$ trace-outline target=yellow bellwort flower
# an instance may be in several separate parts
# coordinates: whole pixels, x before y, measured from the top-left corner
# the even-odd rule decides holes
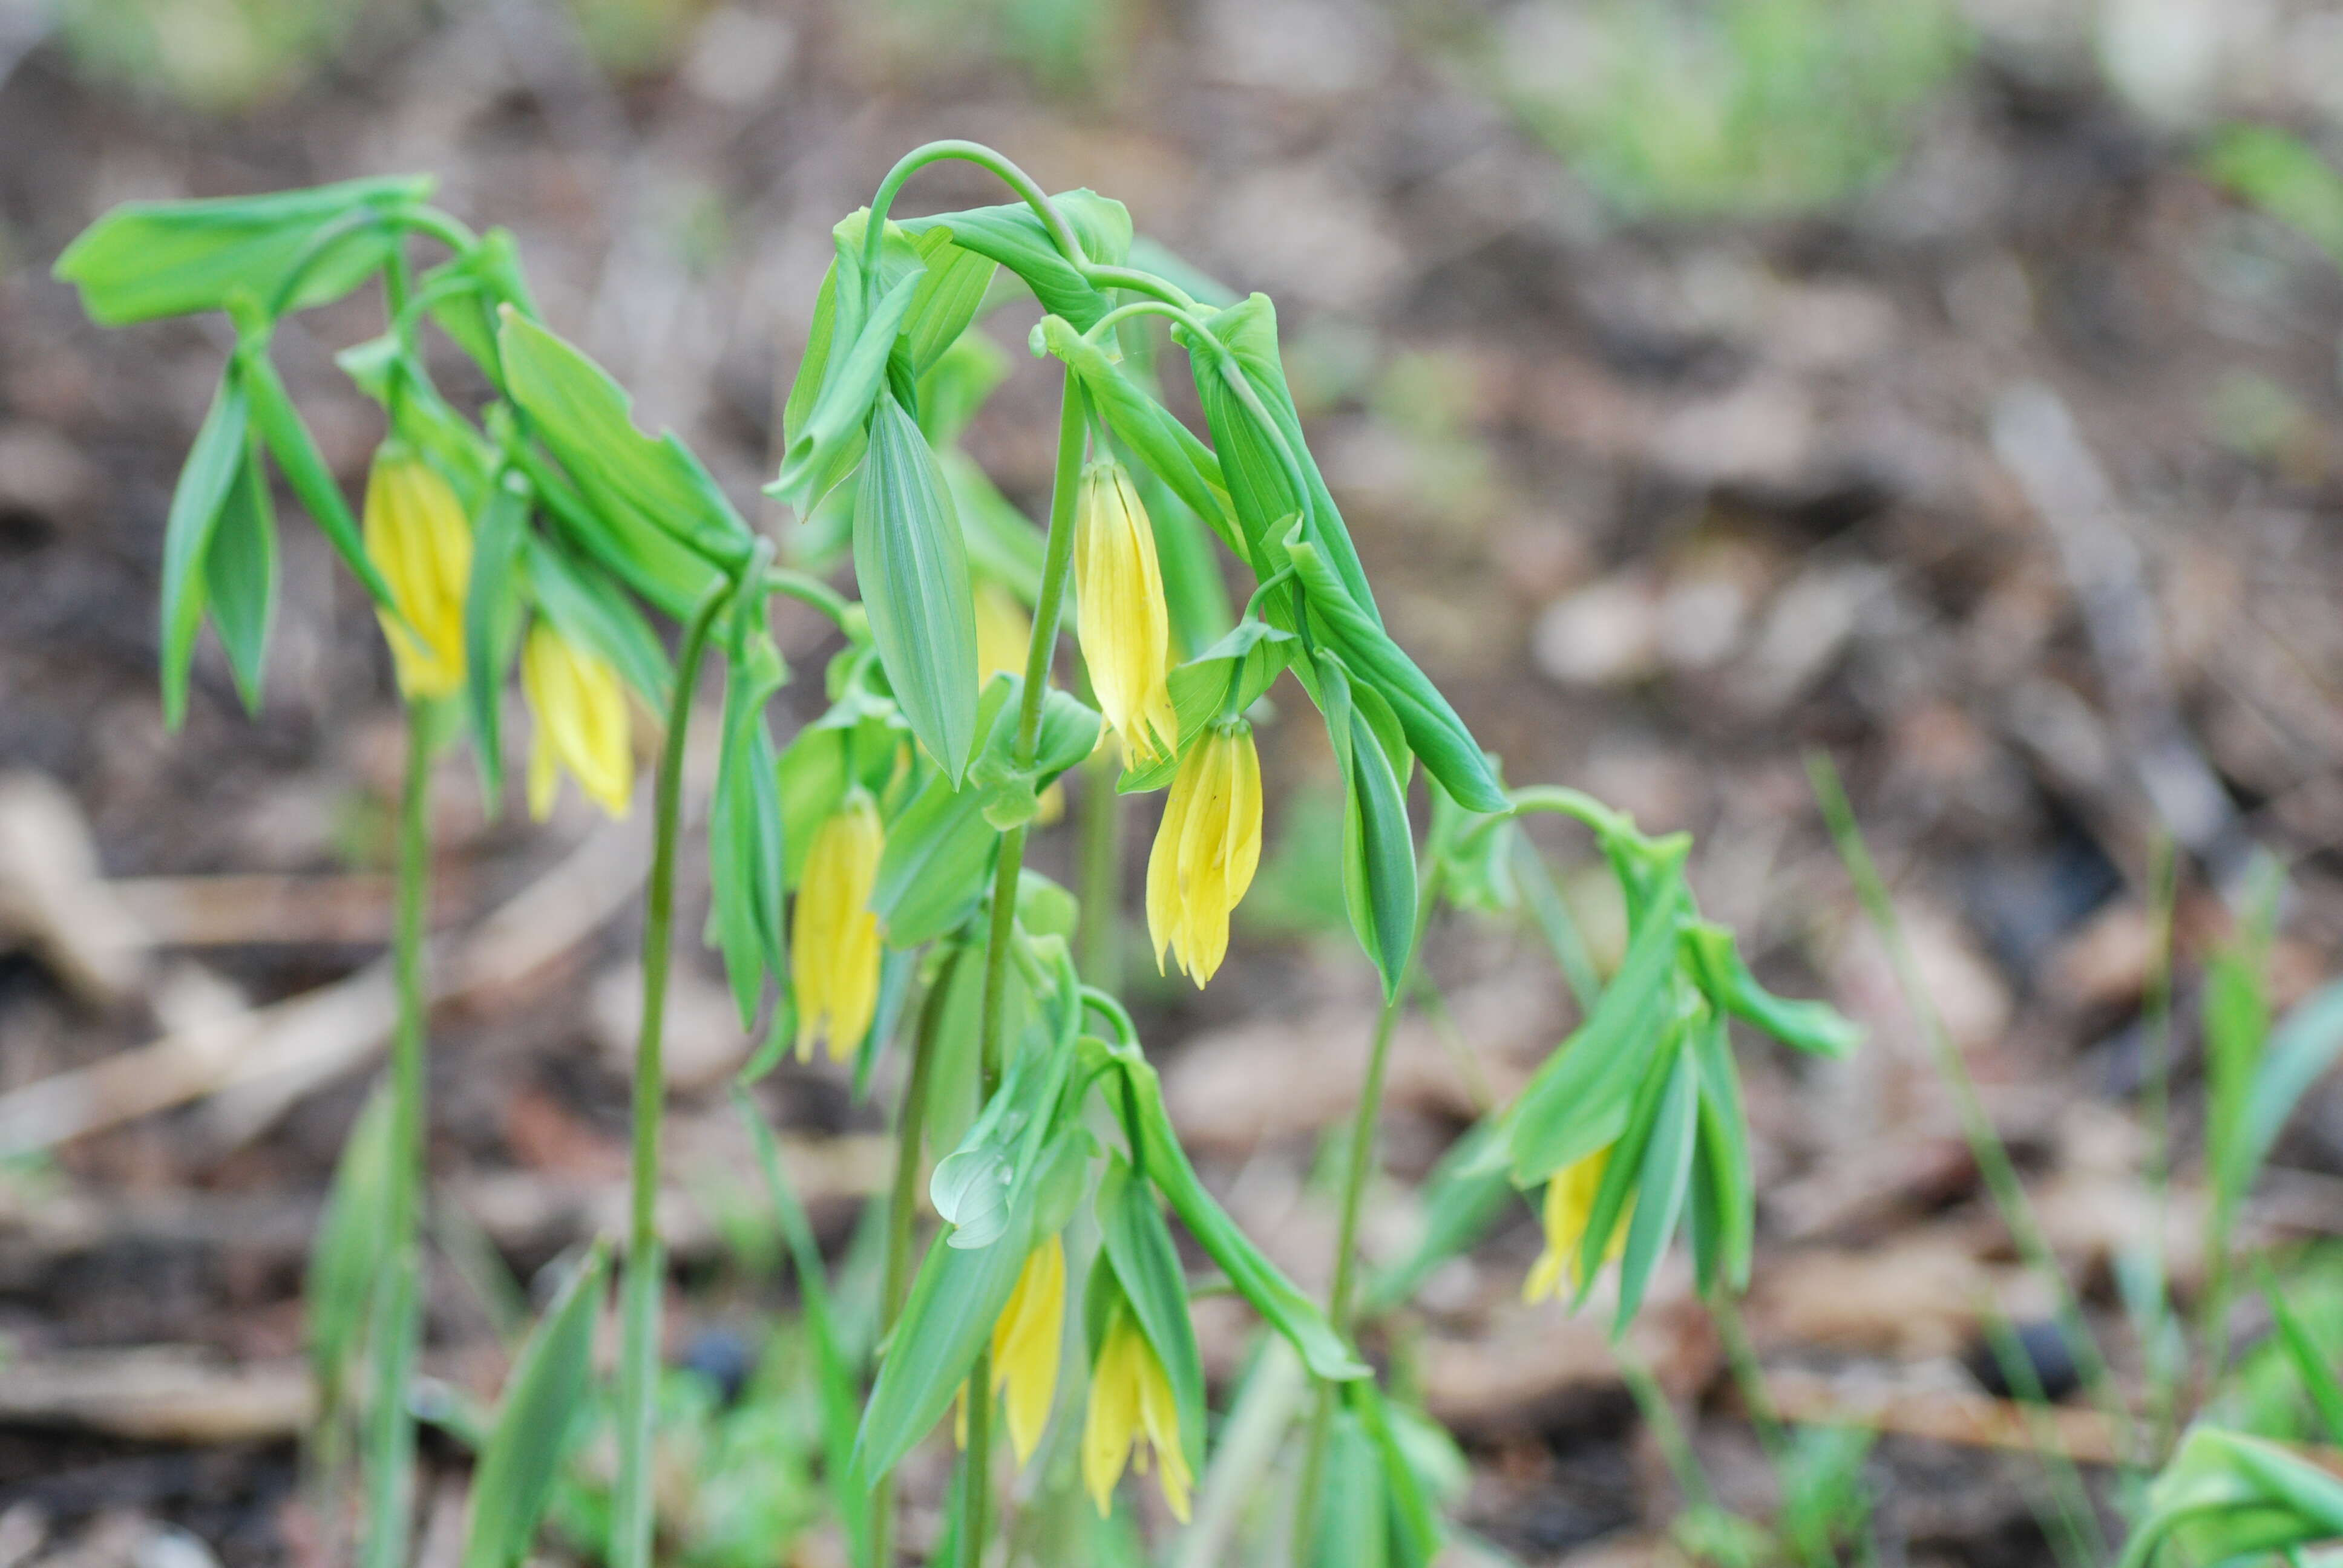
[[[1175,1397],[1161,1362],[1128,1307],[1121,1307],[1115,1312],[1092,1372],[1081,1444],[1081,1467],[1084,1483],[1103,1518],[1111,1513],[1111,1494],[1128,1462],[1145,1472],[1151,1449],[1158,1465],[1162,1493],[1175,1519],[1185,1524],[1190,1517],[1192,1478],[1182,1446]]]
[[[1262,792],[1257,752],[1250,726],[1242,720],[1211,729],[1192,746],[1171,784],[1164,813],[1149,859],[1146,900],[1150,936],[1162,972],[1166,950],[1200,988],[1212,977],[1227,952],[1230,915],[1251,886],[1261,852]]]
[[[1547,1181],[1543,1208],[1544,1247],[1524,1280],[1523,1302],[1534,1302],[1559,1294],[1566,1274],[1574,1292],[1585,1282],[1578,1253],[1591,1221],[1594,1201],[1613,1151],[1608,1146],[1556,1171]],[[1617,1218],[1604,1253],[1604,1262],[1614,1261],[1624,1251],[1633,1204],[1632,1198]]]
[[[550,813],[563,768],[575,777],[586,794],[615,819],[629,813],[635,772],[628,699],[614,665],[569,640],[541,618],[529,629],[521,658],[522,689],[535,726],[527,783],[531,817],[542,820]]]
[[[883,829],[874,799],[857,787],[817,830],[808,852],[791,928],[790,971],[798,1014],[796,1053],[800,1061],[809,1060],[816,1040],[825,1040],[831,1060],[844,1060],[859,1048],[876,1013],[880,946],[878,917],[869,908],[883,843]]]
[[[1061,1237],[1054,1233],[1029,1252],[1011,1294],[995,1323],[990,1341],[991,1388],[1003,1396],[1011,1443],[1020,1466],[1029,1462],[1047,1425],[1055,1396],[1061,1362],[1065,1301],[1065,1258]]]
[[[1074,520],[1073,569],[1079,603],[1077,634],[1100,709],[1135,764],[1151,764],[1178,742],[1178,721],[1165,685],[1170,667],[1170,623],[1151,525],[1126,471],[1119,462],[1097,461],[1084,467]]]
[[[444,697],[461,688],[465,676],[463,618],[472,559],[472,530],[459,500],[447,481],[405,444],[392,440],[378,449],[369,473],[362,517],[363,546],[388,588],[397,614],[378,609],[378,618],[391,649],[400,690],[409,700]]]

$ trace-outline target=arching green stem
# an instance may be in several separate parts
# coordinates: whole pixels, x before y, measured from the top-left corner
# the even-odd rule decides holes
[[[729,598],[729,583],[712,588],[687,626],[677,662],[654,797],[653,852],[647,898],[642,954],[642,1000],[633,1091],[628,1249],[624,1277],[618,1394],[619,1470],[614,1503],[610,1556],[614,1568],[651,1568],[654,1528],[651,1462],[664,1261],[656,1217],[664,1101],[663,1028],[672,932],[676,857],[683,761],[696,678],[716,618]]]

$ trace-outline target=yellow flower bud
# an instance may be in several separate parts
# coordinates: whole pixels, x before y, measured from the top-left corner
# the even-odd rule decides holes
[[[1175,1398],[1163,1365],[1127,1306],[1117,1305],[1092,1372],[1081,1446],[1082,1478],[1102,1517],[1111,1513],[1112,1491],[1129,1462],[1145,1472],[1151,1449],[1159,1467],[1162,1494],[1175,1518],[1183,1523],[1189,1520],[1192,1475],[1182,1449]]]
[[[1054,1233],[1029,1252],[1010,1299],[996,1322],[990,1341],[992,1390],[1004,1396],[1008,1427],[1018,1464],[1028,1463],[1045,1429],[1054,1400],[1061,1362],[1065,1300],[1065,1259],[1061,1237]]]
[[[1614,1146],[1608,1146],[1556,1171],[1546,1183],[1543,1211],[1544,1247],[1524,1281],[1523,1302],[1534,1302],[1558,1294],[1566,1272],[1574,1291],[1585,1283],[1578,1252],[1592,1220],[1594,1204]],[[1624,1250],[1633,1205],[1632,1199],[1617,1218],[1604,1253],[1604,1262],[1615,1260]]]
[[[1201,988],[1216,972],[1227,951],[1230,914],[1250,889],[1261,851],[1262,797],[1258,759],[1250,726],[1241,721],[1207,730],[1192,748],[1174,778],[1148,865],[1147,908],[1150,935],[1161,972],[1166,950]]]
[[[874,1018],[878,1000],[880,942],[878,918],[869,908],[883,844],[883,829],[875,801],[858,787],[817,830],[809,850],[791,925],[790,970],[798,1017],[795,1048],[799,1061],[809,1060],[816,1040],[825,1041],[832,1060],[844,1060],[858,1050]]]
[[[463,619],[472,559],[471,528],[459,500],[447,482],[416,453],[398,442],[387,442],[378,450],[369,474],[362,518],[363,545],[387,587],[397,613],[377,612],[391,650],[401,691],[409,700],[447,696],[462,687],[465,674]]]
[[[559,771],[566,768],[588,797],[615,819],[628,815],[635,773],[627,696],[614,665],[564,638],[545,619],[531,626],[521,657],[522,689],[535,725],[527,788],[531,816],[541,820],[549,814],[558,790]]]
[[[1178,742],[1178,722],[1165,685],[1170,667],[1170,624],[1151,525],[1124,467],[1114,461],[1088,464],[1081,477],[1074,525],[1074,576],[1079,605],[1077,636],[1101,711],[1136,765],[1152,763]]]
[[[980,579],[974,588],[974,613],[978,655],[978,678],[980,685],[1001,671],[1022,678],[1031,637],[1031,620],[1014,596],[996,583]]]

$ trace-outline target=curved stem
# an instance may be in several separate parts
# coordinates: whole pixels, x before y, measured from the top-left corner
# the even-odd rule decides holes
[[[950,160],[971,162],[996,175],[1034,211],[1061,257],[1096,289],[1118,288],[1143,294],[1182,307],[1193,305],[1192,297],[1174,285],[1143,270],[1091,262],[1071,227],[1047,193],[1023,170],[1001,154],[981,144],[960,139],[946,139],[926,144],[903,156],[882,180],[870,206],[860,254],[865,311],[875,297],[878,252],[892,201],[911,175],[932,163]]]
[[[662,1054],[665,1000],[670,956],[681,775],[696,678],[715,620],[728,597],[729,583],[711,588],[686,628],[673,678],[664,743],[655,787],[653,856],[648,888],[642,955],[642,1000],[633,1092],[628,1250],[624,1278],[618,1401],[619,1469],[614,1504],[610,1560],[615,1568],[650,1568],[654,1522],[651,1489],[652,1415],[656,1384],[663,1258],[656,1218],[664,1093]]]
[[[768,590],[807,603],[829,617],[858,642],[867,638],[867,625],[863,628],[863,636],[857,636],[856,613],[859,607],[842,594],[810,575],[788,568],[773,568],[767,571],[763,584]]]
[[[1373,1167],[1373,1151],[1393,1033],[1421,962],[1422,947],[1442,880],[1439,860],[1424,870],[1418,892],[1409,950],[1400,978],[1379,1010],[1347,1151],[1333,1275],[1327,1313],[1336,1333],[1347,1341],[1352,1335],[1357,1272],[1356,1242],[1367,1182]],[[1341,1394],[1339,1384],[1322,1382],[1311,1425],[1296,1500],[1292,1561],[1298,1565],[1310,1561],[1318,1501],[1333,1412]]]
[[[420,1319],[420,1215],[426,1163],[426,917],[429,881],[428,782],[431,749],[429,715],[412,705],[407,712],[408,745],[397,831],[397,877],[393,960],[397,1010],[390,1060],[391,1128],[384,1224],[388,1262],[379,1280],[372,1325],[372,1401],[367,1453],[367,1525],[363,1559],[366,1568],[399,1568],[407,1555],[416,1428],[407,1398],[418,1347]]]

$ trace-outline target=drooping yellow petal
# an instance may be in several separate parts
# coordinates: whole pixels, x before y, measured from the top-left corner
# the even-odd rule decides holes
[[[1134,1436],[1141,1431],[1139,1380],[1134,1357],[1143,1351],[1143,1339],[1126,1313],[1119,1313],[1108,1332],[1092,1371],[1081,1445],[1081,1466],[1084,1483],[1102,1518],[1111,1514],[1112,1492],[1127,1462]]]
[[[1020,1466],[1029,1462],[1044,1431],[1054,1400],[1061,1360],[1065,1298],[1065,1260],[1061,1238],[1054,1233],[1028,1254],[1011,1298],[994,1325],[990,1353],[994,1389],[1003,1393],[1012,1446]]]
[[[973,601],[978,655],[978,678],[980,685],[995,674],[1004,672],[1020,677],[1023,675],[1031,636],[1031,620],[1015,597],[997,583],[980,579],[975,585]]]
[[[1147,898],[1150,934],[1161,970],[1166,950],[1201,987],[1210,980],[1226,956],[1230,915],[1249,889],[1259,861],[1262,805],[1258,757],[1249,726],[1241,722],[1209,730],[1195,742],[1175,775],[1149,862]]]
[[[447,482],[412,450],[395,441],[379,448],[369,473],[361,524],[363,547],[383,578],[397,613],[378,609],[378,618],[391,648],[401,693],[410,700],[447,696],[462,687],[465,673],[463,615],[471,568],[472,534],[460,501]]]
[[[535,726],[529,771],[529,803],[532,815],[541,820],[549,811],[558,788],[558,769],[567,768],[590,799],[613,819],[623,819],[630,809],[634,771],[629,718],[624,689],[615,667],[598,655],[568,640],[542,618],[531,627],[522,654],[522,687]]]
[[[874,800],[857,788],[817,831],[809,850],[791,924],[790,977],[798,1012],[796,1051],[799,1060],[809,1060],[817,1040],[825,1042],[832,1060],[844,1060],[859,1048],[873,1020],[877,1004],[880,946],[878,918],[869,907],[883,843],[883,829]]]
[[[1074,573],[1078,601],[1077,635],[1101,711],[1133,760],[1143,765],[1160,759],[1178,739],[1178,721],[1169,699],[1170,623],[1151,521],[1121,464],[1101,460],[1084,467],[1075,516]]]
[[[1120,1305],[1115,1311],[1093,1371],[1082,1441],[1082,1478],[1102,1518],[1111,1512],[1111,1493],[1127,1463],[1144,1472],[1154,1459],[1167,1505],[1182,1523],[1190,1518],[1192,1476],[1182,1448],[1175,1397],[1163,1366],[1131,1311]]]
[[[1585,1283],[1579,1253],[1592,1218],[1594,1202],[1613,1151],[1610,1145],[1556,1171],[1547,1181],[1543,1206],[1544,1248],[1524,1281],[1523,1300],[1531,1303],[1560,1293],[1565,1276],[1574,1291]],[[1618,1216],[1604,1250],[1604,1261],[1614,1261],[1624,1250],[1632,1201]]]

